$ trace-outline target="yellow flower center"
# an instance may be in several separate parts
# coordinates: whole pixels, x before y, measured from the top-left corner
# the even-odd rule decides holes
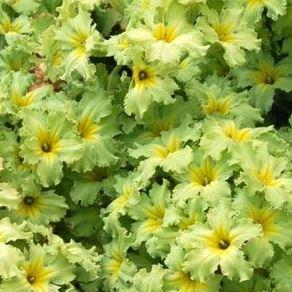
[[[143,90],[142,89],[154,86],[156,84],[157,76],[156,70],[150,67],[135,65],[133,68],[133,77],[135,84],[135,88],[139,90]]]
[[[16,20],[12,22],[8,19],[10,18],[5,17],[1,22],[1,25],[4,32],[7,33],[12,32],[17,33],[21,30],[21,26],[18,20],[16,18]]]
[[[29,218],[33,220],[40,216],[41,214],[42,204],[42,200],[41,196],[36,197],[26,196],[19,202],[17,210],[18,215],[25,218]]]
[[[214,27],[214,29],[216,32],[218,36],[218,39],[222,42],[230,42],[234,41],[234,33],[233,35],[234,24],[232,23],[217,23]]]
[[[189,176],[191,180],[194,185],[205,186],[218,179],[218,171],[216,167],[213,162],[209,159],[206,159],[200,166],[196,167],[191,167],[189,171]]]
[[[79,48],[85,48],[85,46],[87,39],[89,35],[87,33],[83,33],[80,31],[81,32],[74,31],[74,32],[70,34],[72,35],[68,35],[68,40],[74,47]]]
[[[162,226],[160,225],[162,225],[165,213],[165,207],[163,206],[158,206],[154,205],[146,208],[145,209],[144,213],[147,218],[143,223],[143,231],[148,234],[150,234],[154,232]]]
[[[223,116],[227,114],[230,110],[231,102],[229,97],[227,97],[220,99],[216,99],[215,97],[211,96],[208,101],[207,103],[202,106],[203,108],[204,113],[208,115],[210,114],[217,113]]]
[[[113,256],[110,260],[109,258],[105,264],[104,269],[107,273],[111,274],[114,280],[115,280],[118,278],[121,267],[123,263],[124,258],[122,254],[123,253],[117,252],[119,251],[115,251],[113,252]]]
[[[173,136],[169,139],[169,140],[166,146],[156,145],[154,149],[154,155],[158,157],[163,158],[165,159],[168,155],[175,152],[179,150],[181,145],[181,141],[177,138]]]
[[[39,291],[44,291],[53,273],[53,270],[43,265],[43,261],[40,257],[40,259],[36,259],[30,262],[25,264],[23,268],[25,277],[28,283],[36,289],[41,290]]]
[[[181,219],[178,225],[179,229],[184,230],[188,229],[188,227],[194,224],[195,224],[196,220],[195,216],[193,215],[189,215],[191,216],[187,216]]]
[[[260,5],[264,3],[266,1],[264,0],[247,0],[249,6]]]
[[[256,177],[259,179],[263,186],[268,187],[275,187],[279,185],[279,180],[275,178],[274,177],[271,165],[267,164],[260,169],[261,170],[256,170]]]
[[[128,185],[124,186],[122,194],[118,197],[112,202],[112,206],[115,211],[119,211],[123,209],[133,195],[134,193],[134,189],[130,186],[126,186]]]
[[[235,122],[229,122],[225,127],[224,125],[223,132],[227,138],[228,137],[229,138],[234,141],[232,142],[238,143],[250,140],[251,136],[250,128],[238,129],[234,123]]]
[[[31,104],[36,95],[35,96],[35,91],[30,91],[24,96],[19,92],[12,92],[11,97],[12,102],[17,106],[22,107],[23,107],[27,106]]]
[[[119,44],[118,42],[120,48],[123,49],[127,49],[131,47],[131,44],[129,40],[124,38],[123,38],[119,40]]]
[[[278,228],[275,223],[276,219],[277,219],[278,215],[277,211],[269,209],[261,209],[253,208],[250,213],[250,217],[253,219],[254,223],[260,224],[262,227],[263,232],[265,237],[268,237],[278,232]]]
[[[180,290],[177,291],[184,292],[205,291],[207,291],[207,284],[201,283],[195,280],[192,280],[189,275],[182,271],[178,271],[168,276],[167,281],[169,282],[174,286]]]
[[[177,36],[177,26],[166,26],[162,23],[160,23],[156,25],[153,31],[153,36],[158,40],[160,40],[169,43],[173,41]]]
[[[205,237],[205,241],[207,246],[212,250],[215,252],[220,254],[223,253],[229,249],[229,248],[232,244],[232,239],[230,236],[230,231],[226,228],[224,226],[220,226],[220,228],[218,228],[212,231],[210,235]]]
[[[282,74],[281,69],[277,67],[272,67],[274,66],[268,63],[262,63],[260,66],[258,71],[256,71],[252,72],[252,77],[258,85],[271,85],[275,83],[281,76]]]
[[[45,155],[46,156],[56,155],[59,150],[60,145],[59,144],[59,139],[58,135],[54,132],[49,130],[46,130],[42,129],[39,133],[37,137],[39,141],[39,151],[38,155],[43,156]]]
[[[77,130],[82,138],[86,140],[95,140],[97,139],[97,135],[101,127],[101,126],[93,122],[93,120],[89,117],[85,117],[80,120],[77,126]]]

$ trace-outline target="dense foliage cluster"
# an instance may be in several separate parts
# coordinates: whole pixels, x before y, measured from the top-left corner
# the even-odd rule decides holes
[[[292,292],[292,132],[291,128],[292,88],[292,0],[0,0],[0,291],[5,292],[110,291],[133,292],[217,292],[263,291]]]

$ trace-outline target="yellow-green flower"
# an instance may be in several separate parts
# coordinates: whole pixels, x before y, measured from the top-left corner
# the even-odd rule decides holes
[[[79,9],[78,15],[73,18],[69,19],[60,27],[56,28],[56,34],[54,39],[56,40],[61,48],[62,60],[62,65],[65,69],[65,76],[71,76],[72,71],[77,71],[83,76],[87,79],[94,73],[94,69],[89,63],[89,58],[93,50],[98,42],[99,42],[100,36],[94,25],[92,25],[92,20],[88,12],[81,9]]]
[[[262,229],[262,236],[254,239],[247,244],[245,248],[248,255],[249,259],[255,266],[260,267],[264,266],[274,255],[274,251],[273,244],[277,244],[280,248],[284,249],[291,248],[291,244],[290,240],[292,235],[292,226],[289,217],[289,215],[282,211],[274,209],[269,203],[264,201],[262,197],[258,197],[251,196],[243,191],[238,193],[238,195],[235,201],[235,208],[239,211],[241,216],[252,219],[254,223],[260,225]]]
[[[146,53],[146,58],[150,61],[158,60],[163,63],[178,62],[180,58],[186,51],[192,58],[198,58],[205,55],[209,47],[203,44],[203,35],[198,31],[196,31],[187,18],[186,15],[188,9],[182,5],[173,2],[166,8],[162,18],[157,12],[158,16],[152,15],[153,20],[148,19],[142,24],[127,28],[126,34],[132,42],[142,46]]]
[[[174,189],[173,198],[176,203],[180,206],[183,206],[187,200],[190,200],[199,194],[207,201],[216,204],[220,202],[225,198],[230,196],[230,189],[229,185],[226,181],[232,174],[234,168],[228,165],[228,160],[224,159],[217,161],[212,160],[210,157],[206,157],[200,149],[196,149],[193,154],[194,158],[193,162],[187,167],[183,173],[175,175],[179,182]]]
[[[3,182],[0,192],[0,206],[6,207],[10,211],[12,216],[18,218],[22,221],[24,220],[28,220],[34,223],[42,224],[46,224],[50,222],[55,222],[60,220],[65,214],[66,210],[68,207],[65,202],[64,198],[55,194],[52,190],[42,192],[40,187],[33,182],[33,180],[27,180],[23,186],[22,184],[22,189],[21,193],[17,192],[14,188],[7,184]]]
[[[126,283],[126,282],[131,283],[136,272],[136,266],[127,257],[127,252],[129,248],[133,241],[132,237],[123,233],[113,238],[113,239],[110,243],[104,246],[104,255],[102,259],[101,264],[102,277],[104,280],[104,287],[109,291],[113,290],[114,288]]]
[[[206,282],[201,282],[198,280],[193,278],[189,273],[184,271],[183,262],[184,264],[185,253],[180,246],[173,246],[165,261],[169,269],[167,270],[166,275],[164,281],[164,285],[165,291],[195,292],[207,292],[218,291],[219,287],[220,280],[220,276],[216,276]]]
[[[215,117],[219,119],[231,119],[237,123],[246,126],[254,126],[257,121],[262,121],[260,114],[260,110],[255,108],[251,104],[251,100],[248,96],[247,90],[239,93],[238,93],[233,89],[230,81],[226,78],[224,78],[214,75],[207,78],[205,82],[202,84],[198,82],[192,82],[187,88],[188,94],[192,97],[191,101],[194,107],[198,107],[198,100],[203,115],[209,118],[211,117]]]
[[[190,146],[186,145],[187,141],[195,141],[199,139],[200,132],[199,134],[200,125],[198,124],[194,127],[190,127],[190,121],[187,116],[180,126],[172,130],[162,133],[161,136],[154,139],[149,144],[143,145],[136,144],[136,149],[130,149],[130,155],[135,158],[145,157],[145,159],[140,162],[137,172],[137,180],[141,183],[145,184],[147,181],[155,172],[156,167],[159,166],[165,171],[171,171],[182,172],[185,168],[192,160],[193,156],[193,152]]]
[[[69,284],[75,277],[72,272],[72,266],[67,262],[65,258],[56,251],[53,255],[48,246],[30,245],[29,251],[26,252],[25,256],[19,264],[18,264],[20,272],[16,277],[3,282],[2,286],[5,291],[14,291],[25,292],[29,291],[34,292],[55,292],[59,291],[60,285]]]
[[[128,115],[134,114],[141,118],[148,109],[153,102],[161,103],[166,104],[171,104],[176,100],[170,97],[177,88],[178,88],[176,83],[168,76],[170,72],[166,72],[163,68],[159,68],[156,64],[150,65],[140,62],[134,63],[133,70],[132,85],[127,94],[124,102],[125,110]]]
[[[118,133],[115,120],[115,114],[112,109],[110,97],[101,90],[96,88],[99,93],[95,93],[92,89],[84,94],[83,98],[79,102],[74,104],[74,121],[76,125],[76,131],[81,141],[79,142],[82,146],[83,150],[83,154],[78,161],[73,163],[72,168],[79,171],[90,171],[95,167],[104,167],[113,164],[117,158],[114,154],[114,145],[113,136]]]
[[[242,0],[236,1],[236,3],[232,0],[228,0],[227,2],[230,7],[237,7],[241,5],[245,6],[245,13],[244,18],[248,21],[254,21],[256,22],[260,20],[263,12],[265,8],[267,11],[267,16],[275,21],[276,20],[282,15],[285,15],[286,11],[286,8],[287,0]]]
[[[193,278],[205,282],[212,276],[219,266],[223,275],[231,279],[238,279],[242,281],[249,279],[253,273],[251,265],[244,258],[244,253],[242,249],[247,242],[261,234],[261,228],[250,220],[246,219],[241,219],[235,218],[235,212],[223,203],[217,207],[208,212],[208,222],[204,224],[196,224],[181,234],[179,241],[187,251],[186,260],[183,265],[184,271],[190,273]]]
[[[276,208],[280,208],[284,203],[288,203],[291,207],[291,200],[292,178],[288,171],[286,171],[288,163],[287,158],[283,157],[275,157],[269,154],[267,147],[264,144],[256,148],[256,152],[252,149],[250,145],[246,145],[237,149],[235,153],[235,158],[239,163],[243,171],[237,183],[245,182],[244,183],[251,194],[263,193],[267,201],[268,201]]]
[[[82,148],[76,136],[72,131],[72,127],[62,112],[51,112],[48,114],[37,112],[26,112],[23,122],[23,128],[20,130],[25,141],[21,146],[21,153],[26,163],[36,166],[36,172],[43,186],[47,186],[59,183],[62,177],[62,162],[71,163],[79,159],[82,154]]]
[[[224,52],[223,56],[228,65],[231,67],[242,65],[245,61],[245,50],[251,51],[254,50],[259,50],[260,40],[258,40],[256,32],[247,25],[243,18],[243,10],[237,7],[235,8],[224,7],[219,14],[215,9],[210,9],[205,6],[202,10],[203,15],[198,18],[196,23],[196,27],[203,32],[207,40],[212,44],[218,43],[223,48]]]
[[[245,67],[238,69],[235,73],[238,79],[238,83],[241,88],[251,87],[250,93],[252,97],[252,101],[255,106],[259,108],[266,113],[271,109],[275,92],[278,89],[282,90],[286,92],[291,92],[292,88],[291,58],[288,57],[281,60],[280,62],[276,63],[274,61],[270,56],[263,54],[256,57],[253,55],[249,57],[250,62]]]
[[[9,44],[14,42],[15,41],[22,35],[31,33],[30,21],[27,16],[21,15],[19,16],[14,19],[11,19],[11,18],[7,13],[2,10],[2,7],[0,7],[0,35],[4,35],[6,39]]]
[[[24,232],[24,226],[9,222],[11,220],[7,217],[0,220],[0,274],[2,279],[7,279],[12,278],[21,273],[18,267],[18,263],[22,260],[22,254],[19,249],[14,247],[11,243],[18,240],[24,240],[29,238],[30,236],[29,232]],[[0,188],[0,193],[6,188],[1,183]]]

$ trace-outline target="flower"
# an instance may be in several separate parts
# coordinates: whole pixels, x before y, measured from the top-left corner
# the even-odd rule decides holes
[[[26,16],[22,15],[19,16],[14,19],[11,19],[9,15],[3,11],[2,6],[0,8],[0,35],[2,34],[5,36],[6,40],[9,44],[11,44],[19,38],[20,36],[31,33],[30,21]]]
[[[283,211],[274,209],[272,206],[261,197],[250,196],[245,191],[241,191],[237,196],[234,203],[234,208],[239,211],[242,217],[252,219],[255,224],[260,224],[262,229],[262,236],[254,239],[246,245],[245,249],[251,262],[252,262],[254,266],[261,267],[273,257],[274,253],[273,244],[278,244],[283,250],[291,247],[290,239],[292,235],[290,230],[292,226],[289,219],[289,215]]]
[[[237,149],[235,153],[235,158],[239,163],[243,171],[240,176],[238,183],[244,182],[248,191],[252,194],[263,193],[267,201],[270,202],[273,207],[280,208],[285,203],[291,204],[291,196],[292,180],[288,172],[285,171],[288,163],[287,159],[283,157],[275,157],[268,153],[267,146],[263,145],[256,148],[256,152],[250,145],[246,145]]]
[[[219,289],[220,277],[218,275],[211,279],[207,282],[201,282],[197,279],[193,279],[189,273],[184,271],[184,267],[183,265],[185,256],[185,252],[183,250],[180,246],[173,246],[165,261],[169,269],[167,270],[164,282],[165,282],[165,291],[170,291],[193,292],[203,292],[216,291]]]
[[[198,99],[203,115],[207,117],[215,117],[218,119],[231,119],[240,125],[249,126],[254,126],[256,121],[262,121],[260,114],[260,110],[251,106],[251,102],[247,92],[245,91],[238,93],[233,90],[231,82],[225,78],[214,75],[213,76],[209,76],[203,84],[196,82],[192,82],[187,88],[187,93],[192,97],[191,102],[194,103],[194,107],[197,107]]]
[[[47,224],[50,222],[56,222],[60,220],[65,214],[68,207],[65,202],[64,198],[55,194],[52,190],[42,192],[40,186],[36,185],[32,179],[28,179],[22,186],[22,192],[20,193],[8,184],[6,183],[1,184],[0,197],[0,206],[5,207],[10,211],[11,215],[16,217],[23,221],[27,219],[28,220],[34,223],[43,224]]]
[[[205,152],[205,155],[210,155],[213,159],[217,160],[224,155],[226,150],[232,154],[240,145],[256,143],[261,143],[262,138],[264,143],[264,135],[272,131],[272,127],[245,128],[240,127],[232,120],[223,120],[211,119],[207,120],[203,128],[204,133],[200,141],[200,145]]]
[[[168,189],[168,185],[165,180],[162,185],[154,184],[148,196],[140,196],[139,200],[134,206],[130,206],[129,211],[129,215],[136,221],[133,225],[133,230],[136,235],[136,239],[134,244],[139,244],[143,241],[147,241],[147,239],[151,238],[156,232],[163,228],[164,217],[170,197],[170,193]]]
[[[258,51],[259,49],[260,42],[257,38],[256,32],[248,26],[248,24],[242,19],[243,10],[239,8],[232,8],[224,7],[220,13],[220,14],[214,9],[210,9],[205,6],[202,10],[203,16],[198,17],[196,24],[196,28],[200,30],[204,33],[207,40],[212,44],[218,43],[224,49],[224,53],[223,57],[229,66],[233,67],[241,65],[245,62],[245,50],[251,51],[252,50]]]
[[[287,0],[281,0],[277,1],[271,0],[241,0],[239,1],[235,4],[233,0],[228,0],[227,2],[231,7],[243,5],[245,6],[245,13],[244,17],[245,19],[257,22],[260,20],[264,9],[267,9],[267,16],[273,20],[276,21],[279,17],[280,16],[285,14],[286,12],[286,8]]]
[[[190,273],[193,279],[197,279],[202,282],[205,282],[212,276],[219,266],[222,274],[230,279],[238,279],[242,281],[249,279],[252,275],[252,269],[250,264],[244,258],[243,246],[247,242],[260,235],[261,231],[260,227],[252,223],[251,220],[235,218],[235,212],[223,203],[219,206],[208,213],[208,219],[207,223],[195,225],[184,232],[179,239],[179,243],[187,250],[186,259],[183,265],[184,271]]]
[[[136,272],[136,268],[134,263],[130,261],[127,257],[127,252],[132,242],[133,238],[123,233],[118,236],[113,238],[113,240],[108,244],[104,246],[104,255],[101,262],[102,278],[104,279],[107,290],[114,289],[114,287],[126,282],[131,283]]]
[[[137,170],[137,182],[145,184],[147,181],[155,172],[156,167],[159,166],[166,172],[171,171],[182,172],[185,167],[192,161],[193,156],[193,152],[190,146],[184,144],[188,141],[195,141],[199,139],[200,132],[199,134],[200,125],[198,124],[194,127],[190,127],[190,121],[188,117],[186,117],[182,124],[178,127],[172,130],[162,133],[160,137],[155,138],[150,144],[142,145],[136,144],[136,149],[130,149],[130,155],[135,158],[145,157],[145,159],[141,161]]]
[[[77,70],[84,78],[88,79],[93,73],[94,69],[89,65],[88,59],[92,51],[95,47],[99,41],[100,36],[95,27],[92,23],[89,13],[79,8],[79,14],[73,18],[69,19],[60,27],[56,28],[55,39],[59,44],[61,48],[62,60],[62,65],[65,69],[65,76],[71,76],[72,71]]]
[[[216,162],[209,157],[204,157],[204,152],[199,149],[195,149],[193,154],[194,158],[190,165],[186,169],[183,173],[175,175],[178,181],[173,193],[173,199],[179,206],[183,206],[187,200],[192,200],[198,193],[207,201],[216,204],[225,198],[230,196],[230,189],[229,184],[225,181],[232,175],[233,167],[228,165],[228,159],[222,159]]]
[[[24,240],[29,238],[30,234],[24,231],[24,226],[9,222],[11,220],[7,217],[0,220],[0,274],[2,279],[8,279],[14,277],[20,273],[20,271],[17,265],[21,261],[22,257],[22,252],[11,244],[18,240]],[[0,185],[0,191],[3,191],[2,185]]]
[[[79,159],[82,154],[82,148],[76,136],[72,131],[69,123],[63,113],[59,112],[51,112],[47,114],[33,111],[35,112],[28,112],[24,115],[23,126],[21,133],[24,139],[24,143],[20,146],[22,155],[25,163],[36,166],[36,172],[43,186],[55,185],[59,183],[62,177],[62,162],[71,163]]]
[[[186,16],[187,8],[177,3],[173,3],[169,5],[163,18],[158,16],[159,20],[155,18],[155,15],[152,15],[152,19],[147,19],[146,24],[135,25],[138,28],[128,27],[126,33],[127,37],[135,44],[136,43],[143,46],[146,53],[146,58],[150,61],[158,60],[163,63],[170,63],[178,61],[185,51],[193,58],[198,58],[204,56],[210,46],[203,45],[203,35],[194,29],[194,28],[189,22]]]
[[[70,283],[75,277],[72,272],[72,267],[63,256],[57,253],[53,254],[52,253],[47,246],[43,245],[44,246],[30,244],[30,247],[25,256],[19,264],[20,274],[15,278],[3,282],[2,287],[8,291],[13,291],[13,290],[22,292],[29,291],[37,292],[39,291],[50,292],[59,290],[59,286]]]
[[[274,95],[276,90],[280,89],[286,92],[290,92],[292,89],[291,80],[292,82],[291,65],[291,58],[283,58],[282,60],[275,64],[273,59],[267,55],[263,54],[255,58],[254,56],[250,57],[250,62],[244,67],[234,72],[237,77],[239,87],[244,88],[252,86],[250,92],[252,96],[252,101],[255,106],[259,108],[265,113],[271,109],[273,102]]]
[[[112,110],[111,102],[109,97],[103,91],[99,90],[97,95],[93,90],[85,93],[83,97],[79,102],[74,104],[73,107],[74,114],[73,118],[76,125],[76,131],[79,136],[81,141],[79,142],[82,146],[83,150],[83,155],[77,161],[72,164],[72,169],[80,171],[90,171],[95,167],[104,167],[113,164],[117,159],[114,153],[114,143],[112,137],[118,133],[114,119],[115,114]]]
[[[162,68],[158,68],[157,66],[149,64],[149,65],[141,62],[137,62],[133,67],[133,87],[130,88],[125,98],[124,104],[125,108],[125,112],[129,115],[133,113],[139,117],[142,118],[144,114],[150,106],[154,101],[159,103],[168,104],[175,102],[175,100],[171,97],[174,92],[178,87],[176,83],[169,77],[167,72]]]

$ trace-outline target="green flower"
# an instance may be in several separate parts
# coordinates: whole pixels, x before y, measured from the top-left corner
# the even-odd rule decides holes
[[[291,199],[292,179],[290,174],[284,170],[286,170],[288,162],[285,157],[275,157],[269,154],[267,147],[262,145],[253,150],[249,144],[236,149],[235,157],[243,171],[240,176],[238,183],[243,183],[246,185],[246,189],[252,194],[263,193],[267,201],[270,202],[273,207],[277,208],[281,208],[285,202],[291,206]]]
[[[169,269],[167,271],[164,280],[164,291],[169,291],[192,292],[212,292],[219,291],[220,276],[216,276],[212,278],[206,282],[201,282],[191,277],[189,273],[184,271],[184,263],[185,253],[183,249],[179,246],[173,246],[165,261]]]
[[[164,218],[170,199],[170,193],[168,189],[168,185],[167,181],[163,181],[163,185],[154,184],[151,189],[148,196],[144,195],[139,197],[139,201],[135,205],[130,207],[128,212],[132,218],[137,221],[132,225],[136,238],[135,243],[133,244],[139,245],[140,243],[149,239],[164,228]]]
[[[210,77],[202,84],[198,82],[192,82],[187,88],[187,92],[192,98],[191,102],[194,103],[194,107],[196,107],[199,99],[199,103],[201,108],[202,114],[207,117],[214,117],[224,119],[231,119],[240,125],[249,126],[254,126],[257,121],[262,121],[259,110],[251,106],[247,91],[244,91],[239,93],[235,92],[230,81],[225,78],[221,78],[215,75]]]
[[[232,154],[233,154],[236,149],[242,145],[253,143],[253,144],[264,142],[260,140],[265,138],[265,134],[270,133],[273,127],[244,128],[240,127],[232,120],[221,120],[211,119],[207,121],[203,127],[203,135],[200,142],[200,145],[205,152],[206,155],[209,155],[216,160],[223,156],[226,150]]]
[[[10,219],[6,217],[0,220],[0,274],[3,279],[8,279],[20,274],[20,271],[18,267],[18,263],[22,260],[22,254],[20,250],[11,245],[12,242],[21,239],[29,239],[29,234],[24,231],[23,225],[18,225],[10,222]],[[0,187],[2,191],[2,186],[0,186]]]
[[[104,167],[114,163],[118,159],[114,154],[114,142],[112,137],[118,133],[118,131],[115,126],[115,120],[114,122],[115,113],[112,112],[111,102],[109,97],[99,89],[98,94],[92,91],[85,93],[80,102],[73,105],[74,109],[74,122],[76,125],[76,131],[81,139],[81,144],[83,148],[83,155],[79,160],[73,163],[72,168],[79,171],[90,171],[95,167]]]
[[[26,219],[32,222],[40,224],[47,224],[50,222],[55,222],[59,221],[65,214],[68,207],[65,202],[64,198],[55,194],[55,192],[51,190],[42,192],[40,186],[36,185],[32,180],[28,180],[22,187],[21,193],[17,192],[14,188],[5,183],[1,183],[0,194],[0,206],[5,207],[9,210],[12,217],[18,218],[22,221]]]
[[[5,166],[5,171],[7,172],[6,176],[6,180],[14,182],[16,177],[18,178],[17,181],[21,181],[27,177],[30,176],[33,168],[29,164],[25,163],[22,156],[20,152],[20,147],[21,143],[18,140],[17,132],[6,130],[2,130],[0,135],[1,139],[0,148],[0,154],[3,158]]]
[[[222,203],[219,207],[215,208],[208,212],[208,222],[204,224],[197,224],[182,234],[179,240],[183,247],[188,251],[186,255],[186,260],[183,265],[185,272],[189,272],[193,278],[203,282],[207,281],[214,273],[219,265],[222,274],[230,279],[238,279],[242,281],[248,280],[252,276],[253,272],[251,265],[244,258],[244,253],[242,249],[247,242],[261,234],[261,230],[259,226],[252,224],[251,220],[245,219],[239,219],[235,217],[235,212]]]
[[[127,251],[131,245],[133,240],[131,236],[127,236],[127,235],[123,233],[118,236],[113,238],[113,240],[108,244],[104,246],[104,254],[101,263],[101,275],[104,280],[105,291],[111,291],[116,287],[124,283],[132,283],[134,276],[136,272],[136,267],[134,263],[130,261],[127,257]]]
[[[179,182],[174,189],[173,196],[174,202],[180,206],[184,206],[187,200],[193,199],[198,194],[200,194],[204,200],[213,204],[217,204],[230,196],[231,192],[227,179],[232,176],[233,167],[228,165],[228,159],[222,159],[216,162],[209,157],[205,156],[203,151],[196,149],[193,154],[194,159],[184,172],[175,176]]]
[[[14,19],[11,18],[7,13],[2,10],[2,7],[0,7],[0,35],[4,35],[6,40],[9,44],[11,44],[17,41],[23,35],[31,33],[30,21],[27,16],[21,15],[19,16]]]
[[[133,81],[131,87],[128,92],[125,98],[124,104],[125,108],[125,112],[129,115],[134,114],[141,118],[148,109],[153,102],[168,104],[175,102],[175,100],[171,97],[174,92],[178,87],[176,83],[168,76],[170,72],[166,72],[163,68],[158,67],[157,64],[153,65],[149,64],[145,64],[141,62],[136,62],[133,67]]]
[[[137,144],[137,149],[130,149],[130,155],[135,158],[143,157],[147,158],[140,162],[137,171],[137,182],[145,184],[150,177],[154,174],[157,166],[161,166],[163,170],[167,172],[171,171],[182,172],[187,165],[193,160],[193,151],[190,146],[185,144],[189,141],[195,141],[199,139],[200,133],[200,125],[192,126],[190,125],[190,121],[188,117],[182,123],[178,128],[162,133],[160,137],[155,138],[151,143],[144,145]]]
[[[38,112],[28,112],[24,113],[23,126],[21,130],[21,134],[24,139],[24,143],[20,146],[22,155],[25,163],[36,166],[36,172],[43,186],[55,185],[59,183],[63,175],[62,170],[62,162],[70,164],[79,159],[82,154],[82,146],[76,136],[71,130],[72,126],[71,126],[62,112],[51,112],[45,115],[44,113]]]
[[[136,28],[129,27],[126,31],[126,36],[135,44],[142,45],[146,53],[146,58],[150,61],[158,60],[162,63],[170,63],[179,61],[180,57],[186,52],[193,58],[198,58],[204,56],[210,46],[203,45],[203,36],[200,32],[196,31],[187,18],[186,15],[188,9],[185,7],[176,3],[172,3],[167,7],[163,17],[153,15],[152,19],[148,19],[144,24],[136,25]]]
[[[104,212],[110,216],[116,216],[118,217],[122,215],[125,215],[127,211],[131,206],[135,206],[139,201],[140,195],[139,189],[134,179],[133,175],[131,175],[125,178],[124,178],[120,176],[115,176],[115,181],[114,188],[117,194],[116,196],[107,207]]]
[[[0,287],[6,291],[11,291],[28,292],[26,291],[36,292],[40,291],[47,292],[55,292],[59,291],[60,286],[71,282],[75,277],[72,272],[72,266],[68,263],[64,257],[56,252],[53,255],[48,246],[30,245],[30,249],[25,254],[25,256],[19,264],[20,273],[14,278],[8,279],[7,281],[3,281]]]
[[[275,92],[278,88],[286,92],[290,92],[292,89],[292,75],[291,71],[292,67],[291,62],[291,58],[288,57],[283,59],[279,62],[275,64],[273,59],[269,56],[263,54],[256,57],[253,54],[250,58],[249,64],[245,67],[238,69],[235,73],[237,77],[239,87],[244,88],[252,86],[250,93],[252,96],[252,101],[255,106],[259,108],[265,113],[271,109]]]
[[[7,2],[17,13],[22,14],[28,15],[32,14],[36,12],[40,5],[40,1],[38,0],[8,0],[4,1]]]
[[[32,75],[24,74],[20,72],[12,73],[12,80],[9,88],[7,94],[7,100],[3,100],[3,107],[5,108],[5,112],[12,113],[17,113],[23,109],[27,107],[34,108],[38,107],[43,98],[50,93],[51,89],[50,87],[44,83],[40,83],[34,82]]]
[[[141,269],[136,273],[134,278],[133,281],[133,291],[146,291],[150,292],[163,291],[163,279],[166,271],[163,269],[161,265],[152,265],[151,271],[147,271],[147,269]]]
[[[273,244],[278,244],[283,249],[291,247],[292,226],[289,219],[289,214],[279,210],[274,209],[260,197],[249,196],[243,191],[238,194],[235,200],[234,205],[242,217],[252,219],[255,224],[260,224],[262,229],[262,236],[254,239],[246,245],[245,249],[249,259],[255,267],[261,267],[270,261],[274,255],[274,251]]]
[[[70,78],[72,71],[77,70],[83,77],[87,79],[93,75],[94,69],[89,63],[89,58],[92,52],[96,47],[100,39],[100,36],[94,25],[92,25],[92,20],[89,13],[80,9],[78,15],[73,18],[69,19],[60,27],[56,28],[56,32],[55,39],[58,43],[61,49],[62,66],[65,68],[65,76]]]
[[[243,10],[239,8],[232,8],[224,7],[219,14],[216,10],[205,7],[202,10],[203,16],[198,17],[196,24],[196,28],[202,31],[208,41],[212,44],[218,44],[223,48],[224,52],[223,56],[228,65],[231,67],[242,65],[245,61],[245,50],[251,51],[252,50],[259,51],[260,40],[257,39],[257,35],[255,31],[249,27],[247,23],[243,19]]]
[[[245,18],[248,20],[252,20],[256,22],[260,20],[262,16],[262,14],[265,8],[267,11],[267,16],[273,20],[277,20],[281,15],[285,15],[286,11],[286,8],[287,0],[240,0],[235,4],[233,0],[228,0],[227,3],[231,6],[235,6],[244,5],[245,7]]]

